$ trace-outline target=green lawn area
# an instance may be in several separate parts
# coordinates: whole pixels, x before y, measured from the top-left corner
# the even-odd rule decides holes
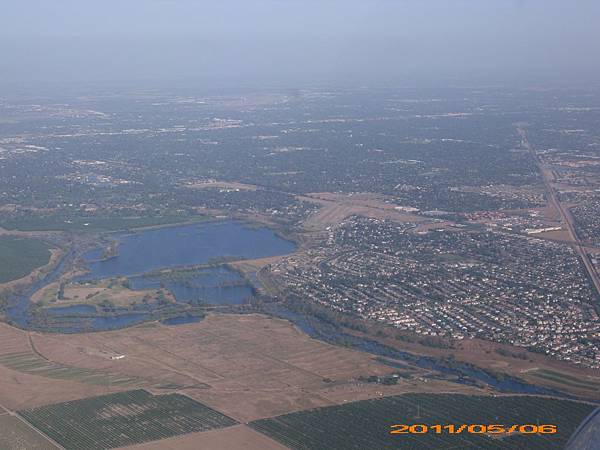
[[[28,274],[37,268],[47,264],[50,259],[51,253],[48,245],[41,240],[24,238],[12,236],[0,236],[0,283],[6,282],[20,278]]]

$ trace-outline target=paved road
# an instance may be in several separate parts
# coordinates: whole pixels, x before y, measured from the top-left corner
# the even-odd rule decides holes
[[[570,211],[561,204],[552,185],[553,177],[551,169],[535,151],[532,145],[528,140],[526,129],[522,125],[518,125],[517,129],[522,139],[522,143],[532,155],[538,166],[543,179],[548,196],[549,203],[560,213],[561,219],[566,226],[573,244],[574,248],[581,258],[595,289],[598,296],[600,297],[600,279],[597,274],[585,249],[585,245],[582,244],[578,236],[574,225],[574,221]]]

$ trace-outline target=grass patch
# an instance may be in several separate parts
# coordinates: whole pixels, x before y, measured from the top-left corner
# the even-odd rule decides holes
[[[41,240],[10,236],[0,236],[0,283],[6,282],[21,278],[29,274],[35,269],[45,265],[50,261],[51,254],[49,246]]]

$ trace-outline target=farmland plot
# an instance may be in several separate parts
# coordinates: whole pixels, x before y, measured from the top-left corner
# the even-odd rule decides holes
[[[510,449],[546,450],[561,449],[577,426],[593,409],[591,405],[570,401],[538,397],[520,396],[500,397],[447,394],[408,394],[399,396],[368,400],[298,412],[253,422],[249,425],[294,450],[407,449],[413,450],[426,449],[487,449],[491,450]],[[445,432],[438,434],[432,431],[421,434],[390,434],[392,424],[424,424],[429,426],[437,424],[454,424],[457,428],[462,424],[501,424],[510,426],[514,424],[552,424],[558,427],[558,434],[510,434],[498,435],[470,434],[466,432],[452,434]]]
[[[81,368],[73,367],[47,360],[32,352],[15,352],[0,355],[0,364],[11,369],[24,373],[57,379],[70,380],[97,385],[124,386],[131,388],[142,384],[145,380],[138,377],[134,377]]]
[[[43,432],[68,450],[107,449],[166,438],[187,433],[203,431],[235,425],[236,421],[206,406],[180,394],[174,394],[155,396],[144,390],[129,391],[56,404],[19,411],[19,414],[35,427]]]

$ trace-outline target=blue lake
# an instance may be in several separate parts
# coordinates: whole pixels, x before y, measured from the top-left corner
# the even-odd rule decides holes
[[[159,275],[149,275],[133,276],[129,278],[129,287],[136,290],[166,288],[173,294],[177,302],[199,305],[203,304],[218,305],[238,305],[243,303],[254,295],[254,291],[251,285],[244,280],[238,273],[227,268],[221,266],[195,270],[188,273],[184,277],[170,278]]]
[[[56,307],[49,308],[45,311],[49,314],[54,315],[86,314],[93,314],[97,312],[96,308],[91,305],[70,305],[72,306]]]
[[[161,323],[167,325],[179,325],[191,323],[196,323],[200,321],[202,317],[190,315],[183,315],[181,316],[173,317],[168,319],[162,320]]]
[[[143,232],[118,236],[119,243],[116,256],[105,260],[98,260],[98,250],[93,250],[84,254],[83,258],[89,267],[90,273],[81,278],[91,280],[119,276],[126,276],[148,272],[153,270],[180,266],[204,264],[219,258],[256,258],[286,254],[295,250],[295,244],[279,237],[272,230],[265,228],[251,228],[240,222],[232,221],[224,221],[148,230]]]
[[[141,313],[129,313],[121,315],[104,317],[96,317],[92,319],[89,329],[94,330],[107,330],[120,328],[137,324],[142,322],[148,319],[148,315]]]
[[[116,256],[106,259],[101,259],[104,249],[100,248],[84,251],[77,247],[70,249],[53,270],[33,285],[23,291],[11,295],[6,314],[10,321],[24,328],[36,327],[35,316],[31,315],[29,306],[33,293],[48,284],[57,280],[81,258],[89,269],[87,274],[77,277],[75,281],[95,280],[113,277],[128,277],[133,289],[149,289],[165,287],[173,293],[178,303],[221,305],[238,305],[254,295],[253,287],[236,272],[224,267],[212,267],[195,270],[185,277],[165,278],[148,272],[169,268],[206,264],[221,259],[249,259],[286,254],[295,250],[295,244],[280,237],[267,227],[253,228],[239,221],[221,221],[146,230],[136,233],[118,233],[111,236],[118,243]],[[139,305],[131,311],[115,308],[102,314],[90,305],[47,308],[47,317],[53,319],[44,325],[46,330],[68,332],[108,330],[133,325],[154,318],[153,314],[158,305],[152,303]],[[173,323],[196,319],[174,318]]]

